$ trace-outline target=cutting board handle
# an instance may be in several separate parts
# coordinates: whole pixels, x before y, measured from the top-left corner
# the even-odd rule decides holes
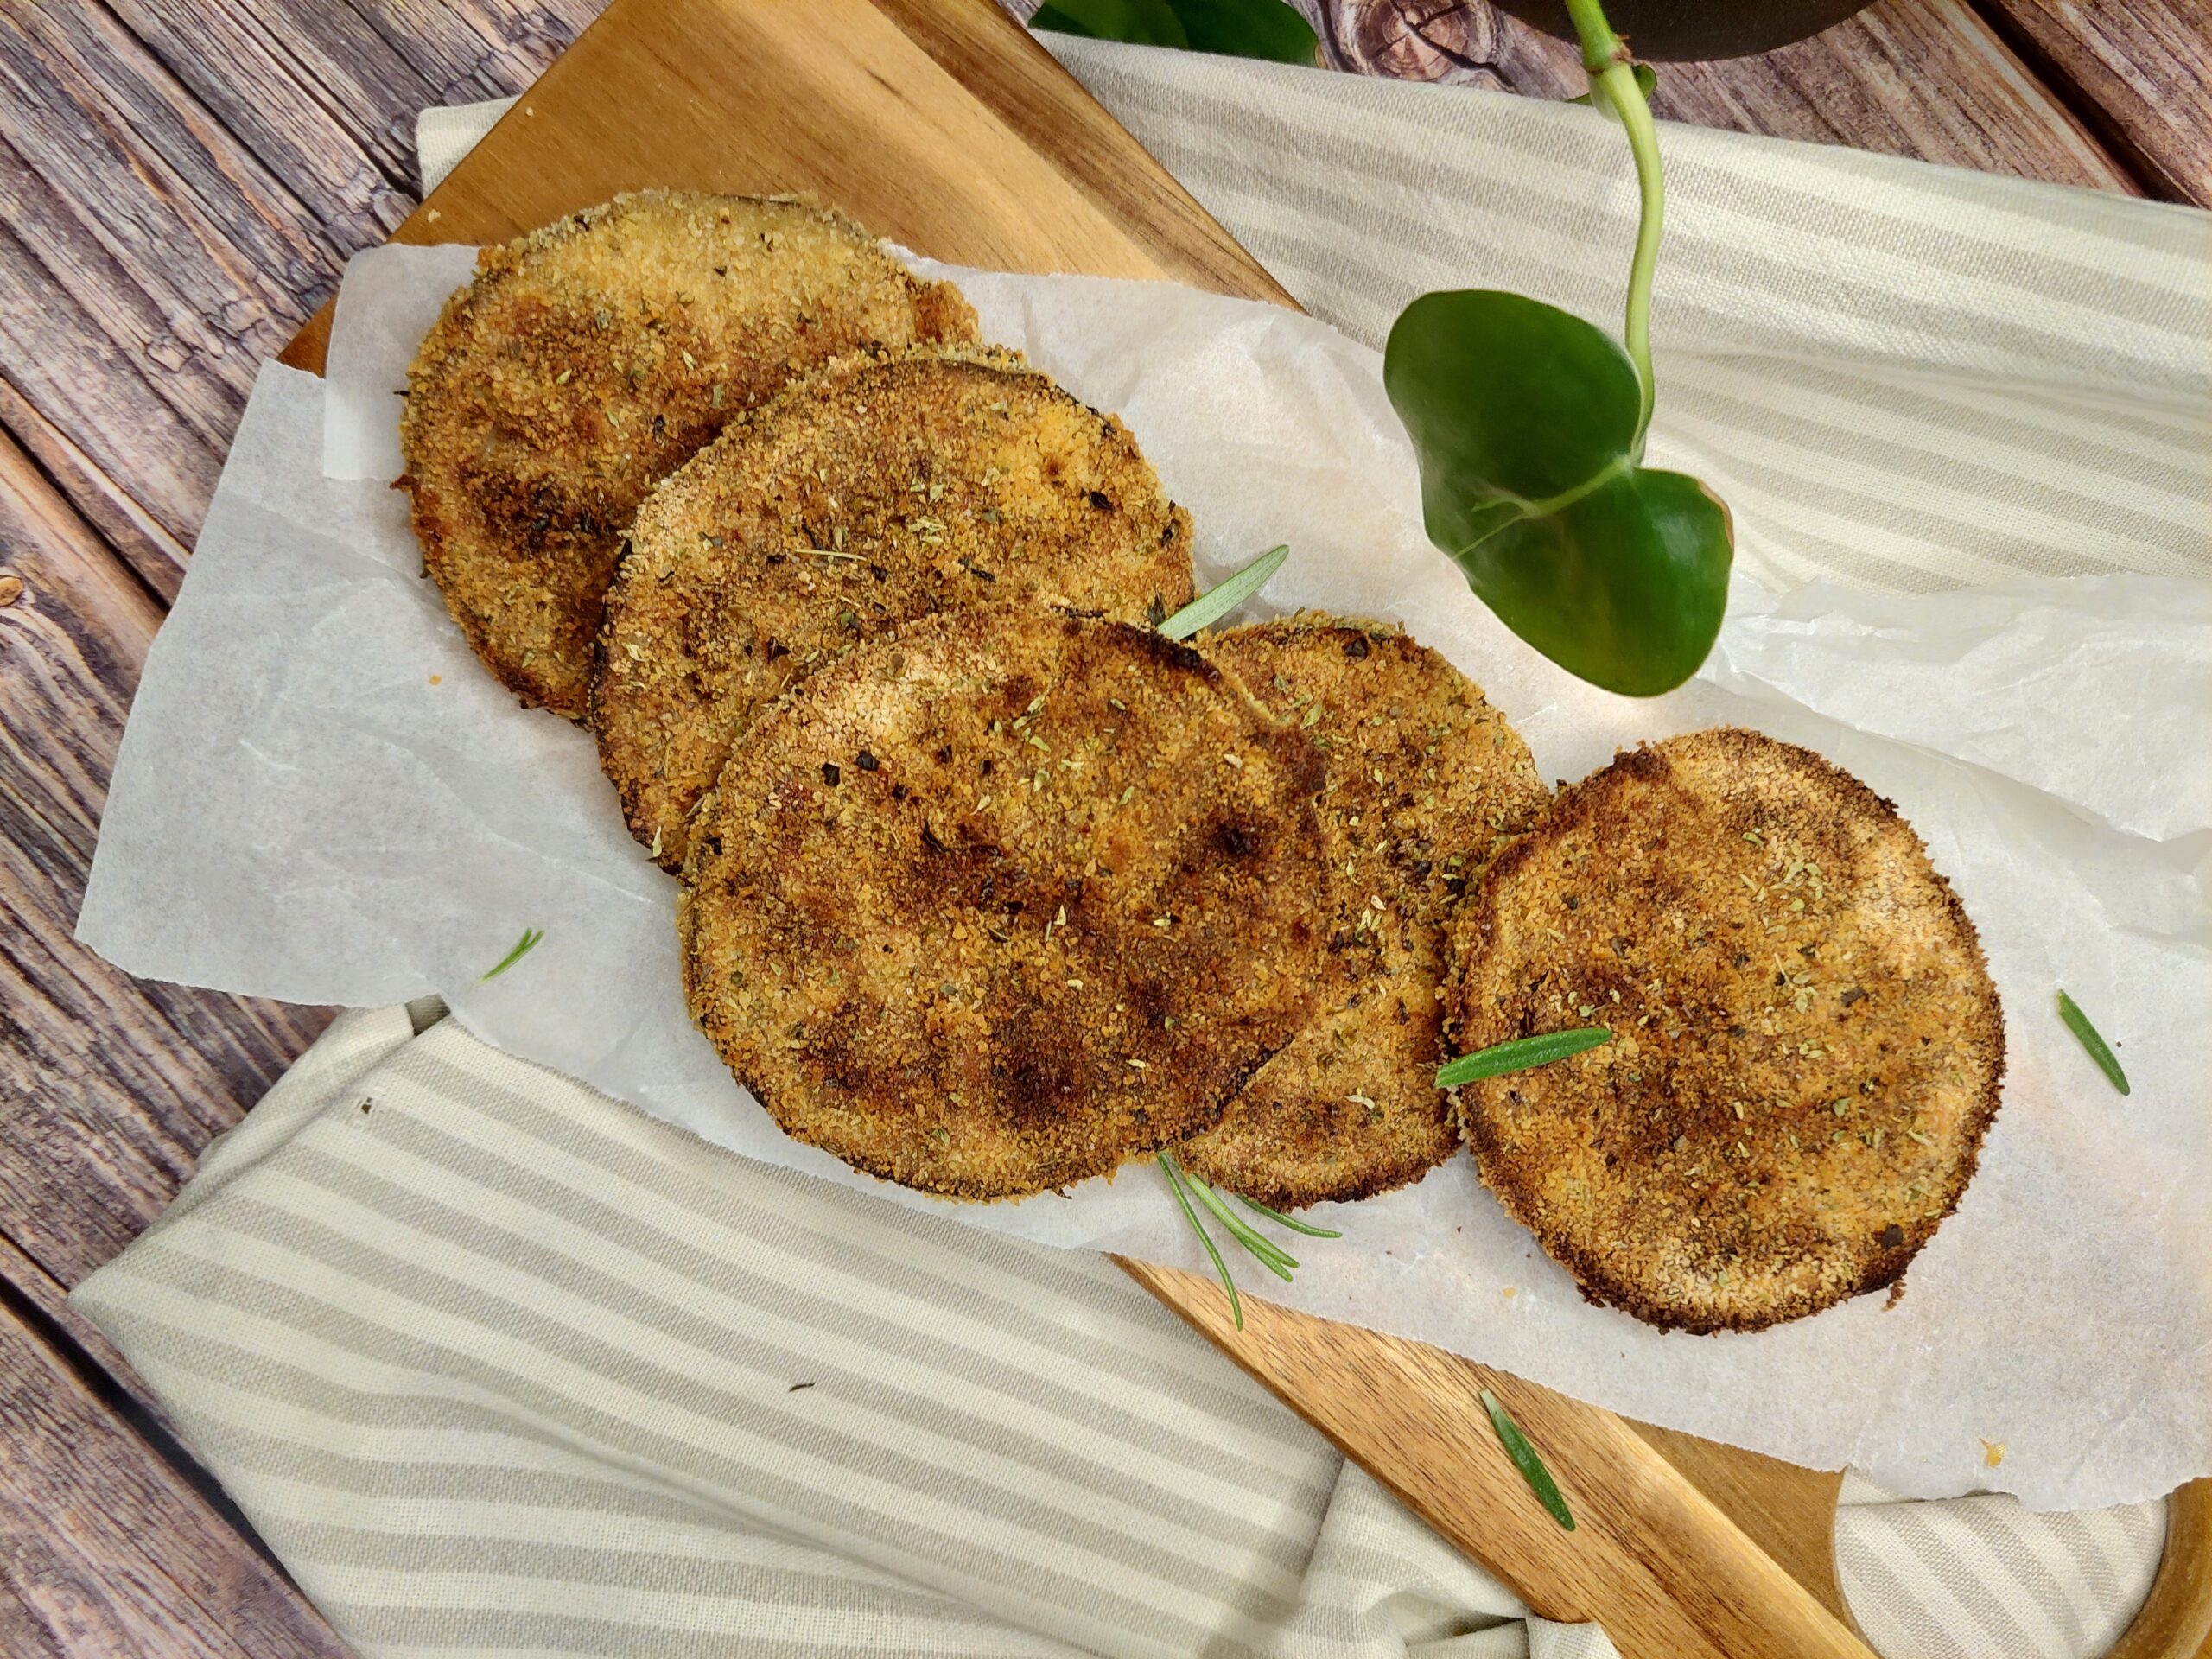
[[[1450,1541],[1514,1590],[1541,1617],[1602,1624],[1625,1659],[1874,1659],[1851,1626],[1834,1587],[1830,1539],[1837,1475],[1816,1473],[1662,1431],[1644,1431],[1611,1413],[1428,1346],[1244,1298],[1244,1329],[1232,1326],[1217,1283],[1176,1270],[1116,1257],[1124,1269],[1236,1361]],[[1560,1529],[1537,1502],[1497,1442],[1478,1395],[1486,1388],[1500,1399],[1540,1449],[1578,1522],[1573,1533]],[[1754,1512],[1766,1537],[1756,1539],[1669,1458],[1670,1450],[1702,1459],[1702,1473]],[[1783,1558],[1827,1591],[1818,1597],[1783,1564]]]

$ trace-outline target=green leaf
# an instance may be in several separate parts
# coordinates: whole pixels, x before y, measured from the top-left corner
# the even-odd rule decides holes
[[[2118,1092],[2125,1097],[2132,1093],[2131,1086],[2117,1057],[2083,1011],[2063,988],[2056,994],[2059,1015]]]
[[[1163,620],[1157,630],[1173,640],[1184,640],[1232,612],[1260,591],[1286,561],[1290,549],[1283,543],[1258,556]]]
[[[1340,1230],[1325,1229],[1285,1214],[1237,1193],[1238,1201],[1264,1217],[1304,1235],[1321,1238],[1341,1238],[1343,1235]]]
[[[1238,1217],[1205,1181],[1186,1169],[1181,1173],[1184,1180],[1239,1243],[1271,1271],[1287,1281],[1292,1281],[1298,1261]]]
[[[1030,20],[1033,28],[1133,43],[1182,48],[1204,53],[1312,66],[1319,60],[1318,37],[1302,16],[1282,0],[1049,0]]]
[[[1032,28],[1124,42],[1188,48],[1192,42],[1170,0],[1048,0],[1031,18]]]
[[[1434,1081],[1437,1088],[1453,1088],[1471,1081],[1541,1066],[1610,1042],[1613,1033],[1605,1027],[1591,1027],[1545,1033],[1496,1045],[1452,1060],[1439,1070]]]
[[[1526,505],[1546,503],[1570,493],[1637,450],[1640,391],[1634,365],[1617,343],[1586,321],[1548,304],[1507,291],[1470,289],[1427,293],[1414,299],[1397,318],[1385,347],[1385,387],[1422,455],[1424,496],[1432,535],[1465,540],[1449,514],[1498,501]]]
[[[1550,1514],[1563,1529],[1573,1531],[1576,1524],[1564,1498],[1545,1465],[1518,1425],[1491,1391],[1484,1388],[1479,1394],[1497,1434],[1513,1463]]]
[[[1421,469],[1425,524],[1433,541],[1461,567],[1473,589],[1516,633],[1574,674],[1617,693],[1653,696],[1686,681],[1707,657],[1724,616],[1733,537],[1726,508],[1694,478],[1642,468],[1643,389],[1635,365],[1617,343],[1580,318],[1525,296],[1487,289],[1425,294],[1408,307],[1395,323],[1385,350],[1385,387],[1413,442]]]
[[[1573,674],[1607,690],[1628,696],[1657,696],[1690,678],[1710,652],[1725,615],[1732,545],[1726,508],[1695,479],[1681,474],[1637,469],[1556,512],[1516,520],[1457,557],[1472,588],[1519,636]]]

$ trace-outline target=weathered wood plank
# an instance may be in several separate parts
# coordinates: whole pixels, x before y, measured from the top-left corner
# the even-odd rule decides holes
[[[12,1656],[158,1654],[182,1659],[290,1659],[306,1655],[340,1659],[348,1651],[287,1581],[213,1511],[207,1501],[115,1415],[107,1402],[25,1319],[12,1297],[0,1297],[0,1432],[10,1449],[0,1499],[0,1649]]]
[[[470,101],[520,91],[604,8],[605,0],[468,0],[450,6],[427,0],[358,0],[353,4],[261,0],[111,0],[118,15],[213,113],[289,181],[295,169],[348,168],[354,156],[369,157],[387,184],[408,197],[415,193],[413,119],[426,105]]]
[[[423,0],[352,0],[357,10],[437,91],[437,103],[455,103],[520,92],[606,9],[607,0],[466,0],[465,3],[425,3]],[[401,111],[406,124],[410,170],[413,109]]]
[[[173,1421],[124,1357],[100,1330],[75,1312],[67,1302],[68,1289],[25,1255],[0,1230],[0,1295],[14,1294],[22,1306],[16,1311],[35,1325],[43,1324],[48,1333],[48,1345],[73,1350],[81,1369],[87,1365],[109,1380],[116,1392],[130,1402],[130,1409],[144,1414],[163,1434],[181,1442]]]
[[[1653,108],[1661,117],[1697,124],[1858,148],[1981,170],[2140,194],[2132,175],[1961,0],[1887,0],[1815,38],[1754,58],[1662,66]],[[1321,0],[1327,48],[1334,61],[1358,72],[1498,87],[1548,99],[1577,94],[1585,87],[1577,53],[1478,0]]]
[[[139,45],[95,8],[0,9],[0,290],[16,302],[0,307],[6,378],[18,394],[175,543],[190,542],[257,363],[291,332],[308,296],[329,286],[339,268],[321,226],[270,175],[193,106]]]
[[[0,564],[23,588],[0,613],[0,909],[10,923],[0,940],[0,1228],[60,1284],[71,1285],[125,1244],[165,1206],[205,1141],[235,1121],[326,1024],[327,1014],[130,978],[79,947],[71,937],[125,709],[160,614],[156,604],[15,446],[0,441]]]
[[[181,585],[189,550],[65,433],[35,408],[16,388],[0,377],[0,433],[12,435],[54,486],[131,571],[166,605]]]
[[[113,1419],[141,1437],[153,1457],[168,1465],[206,1502],[206,1511],[180,1514],[176,1523],[205,1527],[220,1535],[236,1533],[251,1548],[273,1561],[273,1555],[214,1476],[206,1468],[150,1388],[105,1335],[69,1305],[67,1289],[0,1234],[0,1306],[13,1298],[16,1313],[36,1338],[83,1381]]]
[[[386,235],[413,205],[412,118],[423,105],[518,90],[599,10],[600,0],[519,6],[488,0],[453,7],[390,0],[364,14],[339,4],[179,4],[176,0],[117,0],[116,6],[0,7],[0,378],[29,417],[0,408],[4,423],[159,593],[175,590],[175,551],[191,542],[254,371],[333,289],[345,257]]]
[[[1980,0],[1981,12],[2036,74],[2068,100],[2106,145],[2126,160],[2158,197],[2212,207],[2212,10],[2198,0]]]
[[[23,303],[0,303],[0,385],[67,449],[84,458],[82,478],[103,481],[129,501],[128,516],[145,518],[160,530],[150,547],[162,550],[190,544],[219,475],[226,435],[243,404],[242,397],[203,378],[188,388],[208,416],[231,406],[220,435],[206,433],[157,391],[156,383],[171,378],[168,367],[142,355],[56,282],[38,249],[43,211],[33,211],[22,235],[14,225],[0,220],[0,296],[26,297]],[[50,194],[11,149],[0,145],[0,187],[11,207]],[[157,337],[158,316],[124,289],[107,296],[103,303],[111,318],[146,341]],[[181,570],[143,572],[158,591],[173,594]]]

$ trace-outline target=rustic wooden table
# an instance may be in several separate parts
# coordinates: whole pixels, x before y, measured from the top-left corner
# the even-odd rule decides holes
[[[111,764],[148,645],[174,594],[255,370],[327,296],[347,255],[381,238],[415,203],[412,121],[418,108],[518,92],[599,11],[599,0],[0,0],[0,1652],[281,1656],[343,1651],[108,1344],[65,1306],[65,1293],[158,1215],[208,1139],[233,1122],[320,1030],[330,1013],[132,981],[71,941]],[[2201,0],[1885,0],[1848,24],[1766,57],[1669,69],[1656,102],[1662,116],[2212,206],[2212,10]],[[1573,54],[1471,0],[1305,0],[1341,67],[1555,96],[1581,89]]]

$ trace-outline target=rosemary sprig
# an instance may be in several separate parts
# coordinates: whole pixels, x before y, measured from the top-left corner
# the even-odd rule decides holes
[[[2056,993],[2059,1015],[2119,1093],[2124,1096],[2132,1094],[2131,1086],[2117,1057],[2082,1010],[2063,988]]]
[[[1286,1281],[1290,1281],[1299,1262],[1236,1216],[1207,1182],[1185,1170],[1183,1179],[1229,1230],[1233,1237],[1265,1266]]]
[[[1341,1238],[1341,1231],[1321,1228],[1286,1215],[1238,1193],[1238,1201],[1262,1216],[1301,1234],[1319,1238]]]
[[[1291,1281],[1299,1261],[1230,1210],[1223,1194],[1207,1182],[1180,1166],[1171,1151],[1163,1150],[1156,1155],[1159,1165],[1192,1227],[1211,1258],[1228,1298],[1236,1327],[1243,1329],[1241,1300],[1225,1261],[1202,1222],[1198,1209],[1191,1202],[1192,1194],[1249,1253],[1282,1280]],[[1325,1238],[1341,1237],[1341,1233],[1301,1223],[1241,1195],[1231,1195],[1253,1212],[1308,1236]]]
[[[1289,550],[1286,544],[1279,545],[1247,563],[1237,571],[1163,620],[1157,630],[1170,639],[1183,640],[1226,615],[1258,593],[1287,559]]]
[[[1590,1027],[1541,1033],[1491,1046],[1447,1063],[1436,1075],[1435,1083],[1438,1088],[1452,1088],[1471,1081],[1543,1065],[1611,1041],[1612,1033],[1605,1027]]]
[[[1484,1389],[1479,1394],[1498,1438],[1513,1463],[1549,1513],[1563,1529],[1574,1531],[1576,1524],[1563,1497],[1541,1458],[1516,1423],[1489,1389]]]
[[[502,960],[479,977],[478,983],[486,982],[506,971],[530,952],[545,937],[542,929],[526,928],[517,944]]]
[[[1236,1329],[1243,1330],[1241,1303],[1232,1276],[1213,1241],[1202,1225],[1183,1184],[1183,1178],[1178,1163],[1172,1153],[1163,1149],[1158,1155],[1158,1162],[1189,1223],[1211,1259],[1230,1304]]]

